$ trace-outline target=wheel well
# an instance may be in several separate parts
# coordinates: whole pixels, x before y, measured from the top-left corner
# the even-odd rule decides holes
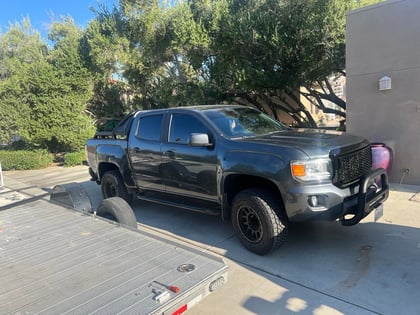
[[[112,170],[116,170],[119,171],[118,167],[114,164],[108,163],[101,163],[98,168],[98,172],[99,180],[101,180],[103,175],[107,172]]]
[[[107,162],[104,162],[99,164],[98,169],[98,179],[95,181],[99,184],[101,184],[101,181],[104,174],[109,171],[114,171],[112,170],[118,171],[121,176],[123,181],[128,189],[131,190],[135,190],[135,184],[131,176],[131,171],[128,167],[122,167],[123,172],[122,173],[118,165],[111,163]]]
[[[226,204],[225,210],[222,215],[224,220],[230,219],[230,209],[233,199],[237,193],[245,189],[252,188],[260,188],[270,192],[275,196],[277,196],[278,200],[283,204],[281,194],[277,186],[271,181],[265,178],[255,176],[245,175],[229,175],[225,180],[224,184],[225,206]]]

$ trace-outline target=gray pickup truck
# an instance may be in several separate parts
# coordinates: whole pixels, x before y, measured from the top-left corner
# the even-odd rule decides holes
[[[356,224],[374,210],[379,214],[389,192],[387,175],[384,169],[372,170],[372,155],[370,143],[365,139],[344,133],[321,130],[292,129],[276,121],[259,111],[249,107],[230,105],[213,105],[132,112],[111,132],[100,132],[86,142],[90,175],[101,187],[104,198],[116,196],[129,200],[134,196],[141,199],[184,208],[209,214],[219,214],[223,220],[231,220],[235,233],[243,245],[252,252],[263,255],[279,247],[286,239],[289,222],[317,219],[336,220],[347,226]]]

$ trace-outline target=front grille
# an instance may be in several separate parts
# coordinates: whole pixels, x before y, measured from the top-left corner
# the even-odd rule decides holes
[[[336,186],[342,187],[349,186],[363,176],[369,173],[371,169],[372,163],[372,155],[370,146],[365,147],[365,148],[355,151],[349,153],[336,155],[333,159],[335,166],[334,168],[335,170],[333,181]]]

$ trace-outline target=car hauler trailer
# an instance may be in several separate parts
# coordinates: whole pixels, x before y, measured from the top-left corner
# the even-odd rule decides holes
[[[117,223],[43,199],[35,197],[33,201],[27,200],[12,207],[1,207],[0,218],[0,314],[182,314],[221,285],[227,280],[227,267],[222,259],[147,232],[123,227]]]

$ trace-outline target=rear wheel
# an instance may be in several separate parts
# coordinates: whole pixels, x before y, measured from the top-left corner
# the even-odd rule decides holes
[[[101,189],[104,199],[115,197],[119,197],[123,199],[128,202],[131,202],[131,197],[118,170],[112,170],[107,172],[102,176],[101,183]]]
[[[96,211],[96,215],[119,223],[124,226],[127,226],[133,228],[137,228],[137,221],[133,211],[129,204],[123,199],[119,197],[111,197],[113,198],[104,199],[99,205]]]
[[[260,255],[264,255],[269,253],[282,245],[286,239],[287,235],[287,219],[284,213],[281,201],[271,197],[266,191],[259,189],[247,189],[237,194],[234,199],[232,205],[232,225],[237,236],[243,245],[249,250]]]

